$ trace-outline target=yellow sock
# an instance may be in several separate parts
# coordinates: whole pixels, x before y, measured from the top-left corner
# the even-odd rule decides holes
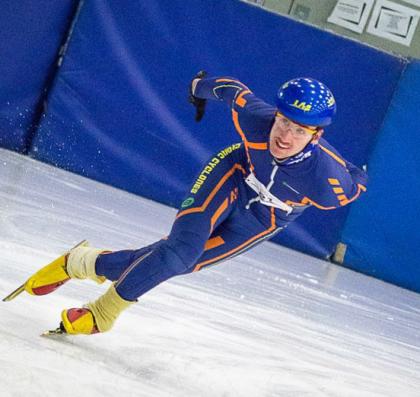
[[[103,295],[94,302],[87,305],[87,307],[92,313],[95,319],[96,325],[100,332],[105,332],[111,329],[115,321],[120,314],[134,302],[125,300],[119,296],[113,283],[110,287],[104,295]]]
[[[98,283],[103,283],[106,279],[105,277],[97,275],[95,269],[96,260],[99,254],[106,250],[90,247],[86,247],[82,246],[71,250],[68,256],[67,261],[67,271],[68,275],[72,278],[80,279],[84,279],[88,278]]]

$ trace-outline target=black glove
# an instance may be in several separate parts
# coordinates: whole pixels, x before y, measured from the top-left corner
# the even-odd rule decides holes
[[[192,83],[195,79],[200,78],[200,79],[204,78],[207,74],[207,72],[205,71],[199,71],[194,77],[191,81],[189,87],[189,102],[196,108],[195,121],[200,122],[203,116],[204,116],[206,104],[206,99],[203,99],[195,97],[192,92]]]

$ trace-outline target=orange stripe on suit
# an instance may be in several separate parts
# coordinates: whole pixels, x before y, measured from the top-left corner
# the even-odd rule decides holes
[[[225,242],[224,239],[220,236],[214,236],[216,237],[209,238],[205,245],[205,246],[204,250],[207,251],[213,249],[222,245],[226,243]]]
[[[212,232],[217,221],[226,209],[228,208],[229,202],[228,198],[227,197],[219,207],[211,218],[211,232]]]
[[[194,269],[193,272],[199,271],[203,267],[210,264],[229,257],[233,255],[237,252],[241,250],[255,241],[262,238],[266,236],[272,232],[276,229],[276,221],[274,208],[271,208],[271,224],[269,228],[262,232],[249,239],[240,245],[233,249],[221,255],[211,259],[202,262],[197,264]]]
[[[344,160],[339,157],[331,151],[324,147],[325,146],[320,145],[319,146],[322,150],[328,154],[333,158],[339,163],[345,167],[346,167],[346,164]]]
[[[246,176],[246,172],[243,167],[239,164],[235,164],[221,179],[219,182],[209,195],[205,201],[202,206],[192,208],[179,212],[176,219],[178,219],[183,216],[192,213],[197,213],[205,211],[208,206],[214,197],[226,181],[227,179],[231,177],[236,170],[240,170]]]
[[[239,123],[238,114],[235,110],[232,110],[232,117],[234,124],[234,125],[242,140],[245,146],[245,148],[249,164],[252,171],[254,170],[254,166],[253,165],[250,157],[248,147],[249,149],[249,143],[244,132],[243,131]]]

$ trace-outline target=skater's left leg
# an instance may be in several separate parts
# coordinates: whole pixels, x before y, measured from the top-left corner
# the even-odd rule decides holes
[[[107,292],[95,301],[88,304],[82,309],[77,308],[67,309],[62,312],[62,323],[66,332],[72,334],[90,334],[109,331],[119,314],[136,301],[138,297],[169,278],[193,269],[195,261],[201,256],[210,233],[201,223],[197,223],[197,218],[203,215],[193,215],[196,221],[191,224],[186,217],[175,222],[168,238],[143,249],[134,251],[119,251],[112,253],[98,255],[95,272],[106,274],[106,278],[115,278],[125,268],[118,281],[110,286]],[[195,230],[187,229],[193,225]]]
[[[163,240],[153,245],[153,249],[144,249],[120,277],[117,283],[111,285],[108,291],[96,301],[86,305],[89,310],[83,309],[71,309],[63,311],[62,318],[67,333],[87,333],[104,332],[110,329],[120,313],[137,300],[137,298],[167,279],[174,276],[200,270],[237,255],[271,237],[282,229],[277,227],[273,209],[270,223],[264,224],[249,212],[235,211],[226,211],[215,223],[214,230],[209,239],[210,231],[203,226],[207,223],[198,222],[197,216],[207,216],[198,214],[190,214],[177,220],[167,240]],[[110,262],[110,268],[115,268],[115,256]],[[72,322],[75,316],[80,323],[74,326]],[[117,252],[116,255],[130,255],[129,252]],[[101,261],[106,259],[107,255],[101,255]]]
[[[100,333],[109,330],[112,326],[117,316],[129,305],[142,295],[162,282],[176,275],[192,271],[197,260],[203,253],[207,241],[213,230],[217,228],[231,214],[238,202],[238,185],[243,184],[244,166],[229,155],[224,155],[211,166],[206,167],[206,177],[194,199],[189,198],[185,201],[194,203],[193,207],[189,205],[178,213],[177,218],[167,239],[162,240],[150,246],[138,251],[118,252],[98,255],[95,261],[95,274],[104,276],[109,279],[119,279],[116,283],[111,286],[107,293],[94,302],[88,304],[90,313],[83,314],[81,318],[86,318],[89,324],[92,314]],[[73,309],[63,311],[63,325],[70,322],[69,315]]]
[[[154,245],[153,249],[144,252],[129,266],[116,283],[111,286],[107,293],[97,301],[87,305],[98,324],[99,331],[103,332],[110,329],[118,314],[145,293],[164,281],[174,276],[189,273],[219,263],[239,254],[270,238],[283,228],[277,226],[274,209],[270,210],[270,220],[266,223],[256,217],[249,211],[239,208],[234,205],[228,206],[222,211],[216,210],[211,217],[214,221],[213,227],[206,228],[209,224],[208,213],[191,213],[186,216],[178,217],[167,240],[163,240]]]

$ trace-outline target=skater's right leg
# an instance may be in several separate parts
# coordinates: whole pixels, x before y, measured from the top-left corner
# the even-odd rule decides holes
[[[96,274],[95,263],[99,255],[108,252],[103,249],[89,247],[87,241],[83,241],[76,246],[36,272],[23,285],[25,291],[32,295],[45,295],[51,293],[71,279],[90,279],[98,283],[103,283],[107,278]]]
[[[90,279],[98,283],[105,282],[106,278],[97,275],[95,267],[95,264],[99,254],[106,252],[102,249],[93,248],[93,247],[80,246],[75,248],[70,251],[66,259],[66,271],[69,277],[73,279]]]
[[[43,295],[48,294],[54,291],[59,287],[72,278],[78,278],[82,279],[89,278],[99,283],[105,282],[105,278],[97,276],[94,270],[94,262],[99,254],[105,250],[88,247],[88,242],[84,240],[80,243],[47,265],[43,267],[31,276],[23,285],[25,291],[32,295]]]
[[[162,240],[150,246],[134,251],[120,251],[98,255],[95,260],[95,273],[111,280],[117,280],[102,297],[81,309],[67,309],[63,311],[62,320],[65,331],[69,333],[82,334],[108,331],[120,313],[140,296],[161,283],[174,276],[192,271],[198,258],[202,255],[207,241],[213,230],[226,220],[238,205],[238,185],[242,183],[245,172],[245,165],[231,158],[223,152],[219,159],[215,157],[204,169],[193,186],[184,202],[170,233],[167,239]],[[233,145],[230,152],[241,146]],[[206,174],[205,183],[202,182],[204,173]],[[95,322],[96,328],[91,327]]]
[[[117,281],[130,265],[141,257],[155,249],[161,242],[161,240],[150,245],[134,250],[122,250],[118,251],[101,253],[97,256],[95,264],[95,273],[100,277],[104,277],[111,281]]]

